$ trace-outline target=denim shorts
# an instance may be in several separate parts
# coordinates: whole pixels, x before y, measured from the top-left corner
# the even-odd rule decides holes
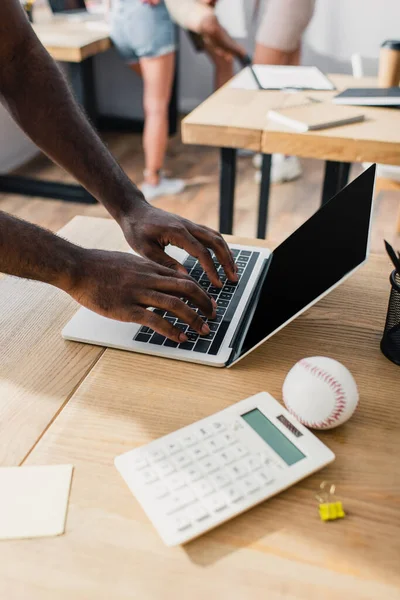
[[[148,58],[161,56],[176,51],[176,30],[163,0],[158,4],[154,6],[144,3],[140,0],[119,0],[111,16],[111,38],[117,50],[127,63],[135,63],[141,58]]]

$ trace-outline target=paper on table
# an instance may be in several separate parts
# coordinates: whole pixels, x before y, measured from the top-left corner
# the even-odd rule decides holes
[[[0,467],[0,540],[42,537],[59,535],[64,532],[73,467],[72,465],[53,465],[47,466]]]
[[[215,11],[218,19],[221,24],[233,38],[247,38],[247,30],[244,6],[244,0],[219,0],[216,5]]]
[[[303,88],[303,89],[330,90],[334,89],[334,87],[324,74],[317,67],[299,67],[268,65],[254,65],[254,70],[264,89]],[[254,90],[258,89],[257,85],[248,67],[238,74],[229,84],[231,88]]]

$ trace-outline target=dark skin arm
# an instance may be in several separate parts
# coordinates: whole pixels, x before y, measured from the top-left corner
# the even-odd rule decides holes
[[[150,306],[163,309],[173,313],[182,321],[186,322],[200,334],[209,334],[209,329],[202,319],[180,299],[185,298],[198,305],[204,314],[211,316],[216,309],[206,294],[189,276],[128,253],[83,249],[45,230],[0,211],[0,272],[50,284],[64,291],[84,306],[105,316],[122,321],[131,321],[145,325],[179,343],[188,339],[181,331],[159,316],[145,309]]]
[[[182,248],[199,259],[210,279],[217,286],[221,285],[208,248],[214,250],[229,279],[237,280],[232,256],[222,237],[214,231],[153,207],[146,202],[142,194],[124,173],[97,135],[76,103],[61,72],[39,41],[27,20],[18,0],[0,0],[0,99],[27,135],[53,160],[74,176],[87,190],[103,204],[120,225],[129,244],[141,255],[158,263],[163,266],[185,274],[185,268],[163,252],[166,245],[171,244]],[[0,260],[9,262],[8,266],[0,266],[0,271],[22,276],[18,267],[20,260],[18,236],[11,236],[2,250],[7,254]],[[109,263],[102,273],[102,277],[114,277]],[[134,280],[139,294],[141,285],[147,285],[142,276]],[[175,288],[171,288],[169,295],[180,296],[179,286],[175,281]],[[212,302],[208,299],[208,310],[202,310],[208,316],[212,311]],[[41,279],[37,271],[26,276]],[[45,237],[42,244],[51,243],[49,237]],[[37,266],[44,269],[43,260]],[[84,279],[80,278],[80,285],[84,287]]]

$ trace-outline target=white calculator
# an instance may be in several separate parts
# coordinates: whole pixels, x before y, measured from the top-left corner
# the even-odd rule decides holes
[[[164,541],[169,546],[182,544],[273,496],[333,461],[336,456],[307,429],[303,426],[268,393],[263,392],[237,403],[222,411],[117,457],[115,465]]]

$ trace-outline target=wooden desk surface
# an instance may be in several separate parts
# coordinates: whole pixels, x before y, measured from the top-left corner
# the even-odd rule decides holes
[[[400,554],[400,483],[398,463],[400,439],[399,369],[380,354],[379,345],[387,305],[389,264],[385,257],[372,256],[367,265],[338,289],[232,369],[217,369],[107,349],[31,452],[25,464],[73,463],[75,467],[65,536],[36,540],[0,543],[0,597],[15,600],[128,600],[227,598],[234,600],[335,600],[342,598],[357,600],[398,600],[400,581],[398,562]],[[115,455],[179,428],[261,390],[268,390],[280,401],[283,378],[293,363],[301,357],[320,354],[332,356],[348,366],[357,380],[362,400],[352,420],[338,429],[318,434],[338,457],[332,465],[276,497],[181,548],[165,547],[112,464]],[[314,493],[324,478],[335,481],[348,515],[344,520],[327,524],[319,521]],[[47,340],[47,362],[53,354],[53,342],[61,327],[59,322],[54,332],[53,316],[37,311],[35,321]],[[77,241],[94,238],[93,220],[81,219],[70,224],[69,236]],[[113,221],[96,220],[96,239],[112,236],[115,244],[122,237]],[[14,342],[23,350],[26,330],[21,323]],[[65,341],[71,352],[83,351],[83,346]],[[47,369],[45,353],[41,365],[36,363],[36,371]],[[25,372],[25,386],[31,386],[31,373]],[[48,398],[36,397],[37,408]],[[15,369],[9,376],[10,381],[19,377]],[[20,359],[31,362],[33,353]],[[15,430],[15,435],[25,436],[27,432]],[[33,297],[24,299],[29,308]]]
[[[60,331],[78,308],[77,303],[58,289],[36,282],[29,282],[3,276],[0,281],[0,466],[20,464],[102,353],[104,349],[89,346],[71,345],[61,338]],[[77,217],[59,232],[63,237],[73,239],[77,244],[108,249],[120,249],[123,242],[118,229],[113,222],[104,219],[99,230],[98,219]]]
[[[183,141],[189,143],[217,146],[255,148],[258,143],[261,152],[270,153],[278,152],[319,159],[358,162],[364,161],[400,165],[400,111],[387,108],[360,107],[360,111],[366,115],[365,122],[327,129],[316,132],[299,133],[267,119],[267,111],[290,103],[291,98],[297,101],[308,96],[329,100],[339,92],[300,92],[296,95],[274,91],[257,91],[232,89],[226,86],[214,94],[184,119],[182,129]],[[329,75],[339,91],[348,87],[373,87],[377,85],[376,78],[357,79],[344,75]]]
[[[105,51],[111,47],[111,41],[108,33],[94,29],[91,29],[89,24],[84,22],[68,21],[64,19],[58,19],[52,18],[44,22],[35,23],[33,26],[35,32],[52,57],[57,61],[76,62],[80,62],[89,57]]]

